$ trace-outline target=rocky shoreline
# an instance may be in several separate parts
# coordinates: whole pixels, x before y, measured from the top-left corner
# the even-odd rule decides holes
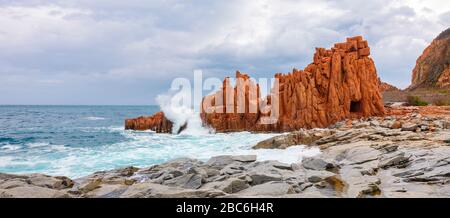
[[[0,173],[0,197],[20,198],[25,197],[58,198],[164,198],[179,197],[183,198],[198,197],[203,198],[218,197],[222,198],[235,197],[280,197],[284,198],[357,197],[450,197],[450,116],[445,112],[450,112],[450,107],[441,107],[440,115],[421,113],[422,108],[411,108],[391,109],[391,116],[342,121],[326,129],[299,130],[258,143],[255,148],[266,148],[281,149],[294,145],[302,144],[321,147],[321,155],[304,159],[299,163],[288,164],[272,161],[257,162],[257,156],[251,155],[213,157],[205,163],[194,159],[178,159],[145,168],[128,167],[109,171],[97,172],[91,175],[74,180],[61,176],[56,177],[39,174],[17,175]]]

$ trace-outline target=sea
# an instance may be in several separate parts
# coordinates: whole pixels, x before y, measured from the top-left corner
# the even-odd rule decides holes
[[[253,150],[252,146],[261,141],[281,134],[256,134],[248,132],[226,133],[216,133],[212,130],[197,126],[188,126],[188,130],[180,134],[160,134],[150,131],[133,131],[124,129],[124,119],[145,115],[150,115],[160,110],[160,106],[47,106],[5,105],[0,107],[0,173],[12,173],[16,174],[39,173],[57,176],[67,176],[71,178],[79,178],[99,171],[110,170],[127,166],[146,167],[178,158],[194,158],[205,161],[214,156],[223,155],[241,155],[256,154],[258,161],[271,160],[277,160],[284,163],[292,163],[300,161],[303,157],[316,155],[321,152],[316,148],[308,148],[302,145],[294,146],[284,150],[263,149]],[[183,117],[188,113],[184,111],[172,111],[171,116]],[[184,119],[198,119],[196,115],[191,114]],[[191,120],[191,123],[199,123],[199,120]]]

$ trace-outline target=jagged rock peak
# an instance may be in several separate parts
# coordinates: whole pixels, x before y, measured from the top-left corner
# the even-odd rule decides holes
[[[248,87],[242,90],[246,106],[244,112],[239,112],[237,106],[230,103],[238,101],[236,95],[231,99],[227,99],[227,92],[238,93],[238,85],[232,87],[226,78],[222,89],[214,94],[205,97],[202,102],[211,102],[215,105],[200,114],[204,124],[215,129],[219,132],[238,131],[272,131],[276,132],[289,131],[305,128],[325,127],[345,118],[356,117],[365,117],[384,114],[384,108],[382,98],[379,91],[379,83],[374,62],[370,57],[370,49],[366,40],[361,36],[347,38],[346,42],[335,44],[331,49],[317,48],[313,58],[313,62],[303,70],[294,69],[291,73],[285,74],[276,73],[274,77],[279,80],[279,104],[274,111],[262,113],[260,109],[255,113],[248,112],[256,104],[258,108],[261,102],[270,105],[275,101],[270,97],[260,98],[259,86],[252,82],[248,82]],[[276,122],[271,124],[264,124],[260,121],[265,117],[272,115],[277,114]],[[243,78],[247,80],[248,76],[237,71],[236,78]],[[249,93],[251,89],[256,89],[258,98],[254,99],[255,94]]]

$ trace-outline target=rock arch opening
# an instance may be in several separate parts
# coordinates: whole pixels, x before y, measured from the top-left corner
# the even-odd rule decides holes
[[[361,112],[361,102],[359,101],[351,101],[350,106],[350,112],[353,113],[357,113]]]

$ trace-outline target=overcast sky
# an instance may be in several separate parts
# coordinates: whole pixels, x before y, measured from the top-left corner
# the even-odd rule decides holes
[[[290,72],[294,67],[301,69],[311,62],[315,47],[330,47],[334,42],[344,41],[347,36],[362,35],[368,40],[379,75],[383,80],[403,88],[409,85],[412,69],[417,58],[428,44],[442,31],[450,26],[450,1],[446,0],[384,0],[374,1],[346,0],[342,1],[330,0],[301,1],[293,0],[276,1],[252,0],[195,1],[183,0],[120,1],[116,0],[54,0],[0,0],[0,104],[154,104],[157,95],[167,90],[173,78],[178,77],[192,78],[194,69],[202,69],[205,75],[221,77],[233,75],[237,69],[256,77],[272,77],[275,72]]]

